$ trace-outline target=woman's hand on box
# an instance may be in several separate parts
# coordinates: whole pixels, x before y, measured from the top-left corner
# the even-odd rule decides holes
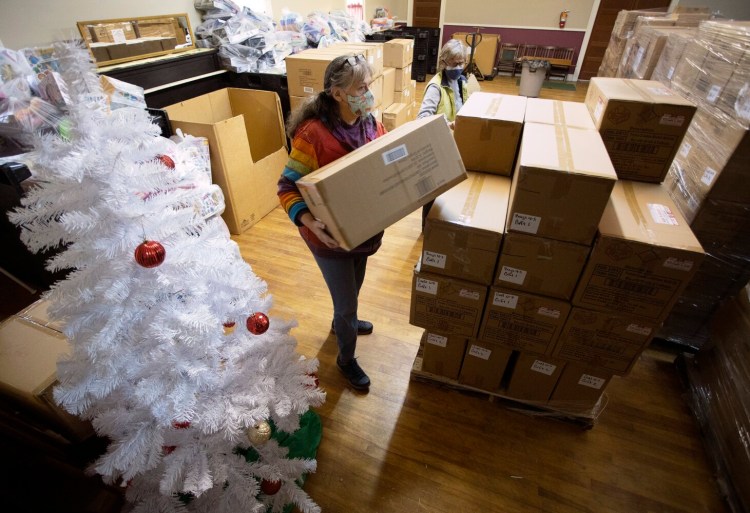
[[[326,225],[322,222],[314,218],[311,213],[307,212],[300,217],[302,224],[312,231],[319,240],[328,247],[332,249],[339,247],[339,243],[326,232]]]

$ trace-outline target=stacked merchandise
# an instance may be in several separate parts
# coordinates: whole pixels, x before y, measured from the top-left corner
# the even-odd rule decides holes
[[[652,75],[664,49],[669,36],[674,34],[676,37],[688,39],[693,38],[697,33],[697,27],[690,27],[680,26],[678,21],[664,18],[639,17],[633,35],[628,41],[616,75],[620,77],[646,80],[651,79]]]
[[[386,82],[390,87],[391,103],[382,102],[382,120],[387,129],[391,130],[407,121],[415,118],[417,112],[416,97],[416,81],[411,79],[414,54],[414,39],[404,38],[406,39],[392,39],[383,43],[384,61],[388,76]]]
[[[697,29],[694,33],[691,29],[690,31],[672,31],[668,34],[661,53],[652,74],[651,79],[658,81],[667,86],[671,87],[672,78],[676,67],[682,58],[682,56],[689,42],[693,40],[697,35]]]
[[[686,370],[690,382],[691,406],[700,425],[710,456],[714,461],[719,481],[724,484],[723,491],[732,511],[750,511],[750,459],[748,453],[747,433],[750,429],[750,396],[746,393],[750,386],[750,289],[746,287],[739,294],[722,305],[712,320],[710,342],[694,358],[686,360]]]
[[[674,70],[672,85],[674,89],[697,104],[698,110],[665,179],[669,192],[709,254],[660,332],[661,337],[687,346],[700,347],[708,338],[707,322],[722,300],[735,294],[750,279],[750,245],[746,236],[750,222],[750,189],[746,186],[750,169],[750,94],[748,90],[750,82],[750,22],[708,21],[701,24],[698,37],[689,43]]]
[[[649,16],[651,17],[664,16],[668,15],[660,9],[652,10],[621,10],[618,14],[602,62],[598,71],[597,76],[602,77],[615,77],[627,43],[633,32],[635,23],[639,16]]]

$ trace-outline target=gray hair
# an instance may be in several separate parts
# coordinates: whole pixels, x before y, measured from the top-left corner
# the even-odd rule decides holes
[[[445,68],[448,61],[460,56],[466,60],[467,52],[467,48],[461,40],[455,39],[451,39],[444,44],[440,51],[437,66],[437,73],[440,73]]]

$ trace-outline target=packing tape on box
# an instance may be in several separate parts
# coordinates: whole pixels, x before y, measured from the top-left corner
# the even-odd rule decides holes
[[[555,125],[566,125],[565,115],[563,106],[563,102],[559,101],[555,101],[553,105],[554,107],[553,113]]]
[[[485,179],[484,175],[478,174],[471,175],[471,184],[470,189],[459,216],[458,221],[463,224],[469,224],[473,218],[476,210]]]
[[[648,238],[651,244],[657,244],[657,238],[653,231],[647,228],[648,224],[644,212],[639,207],[638,203],[632,183],[627,181],[622,181],[624,194],[628,205],[634,218],[638,223],[641,230]]]

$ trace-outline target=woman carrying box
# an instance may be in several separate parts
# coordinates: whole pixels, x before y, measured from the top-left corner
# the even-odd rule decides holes
[[[382,124],[370,113],[374,104],[374,98],[368,87],[372,78],[370,66],[362,55],[345,55],[336,58],[328,65],[324,77],[324,89],[290,114],[287,126],[287,133],[292,141],[289,160],[278,182],[278,195],[282,206],[299,230],[321,271],[332,298],[334,310],[332,330],[336,335],[338,346],[337,366],[354,389],[367,390],[371,382],[359,365],[355,357],[357,336],[372,333],[372,324],[357,317],[358,295],[364,279],[368,257],[378,251],[383,235],[382,231],[349,252],[340,248],[338,242],[327,233],[325,225],[311,214],[296,185],[298,179],[330,163],[386,133]]]

